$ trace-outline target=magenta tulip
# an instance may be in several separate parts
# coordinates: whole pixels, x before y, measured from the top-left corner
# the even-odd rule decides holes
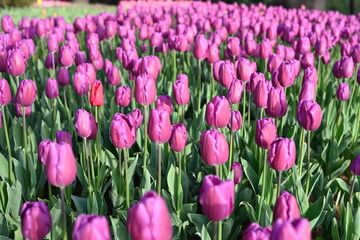
[[[21,81],[16,94],[16,102],[22,106],[23,107],[28,107],[35,102],[37,93],[37,90],[35,82],[29,79],[24,79],[26,80]]]
[[[302,127],[306,130],[310,131],[314,131],[318,129],[320,126],[322,119],[322,111],[320,106],[316,101],[312,100],[302,100],[298,105],[297,111],[298,115],[298,121],[301,126]]]
[[[171,124],[170,117],[168,112],[165,108],[161,107],[160,108],[152,109],[150,111],[148,126],[148,135],[151,141],[156,142],[154,143],[160,144],[168,142],[171,136]]]
[[[25,73],[26,69],[26,61],[24,56],[21,50],[19,49],[15,49],[9,51],[7,59],[7,72],[13,76],[17,77],[22,75]]]
[[[156,101],[156,105],[155,103],[156,108],[158,108],[163,107],[169,114],[170,116],[174,109],[171,97],[168,95],[160,95]]]
[[[308,219],[304,219],[301,218],[289,221],[285,221],[281,219],[277,219],[274,225],[271,235],[270,240],[287,240],[291,239],[296,240],[311,240],[311,232],[310,225]]]
[[[255,140],[257,145],[262,148],[266,149],[270,149],[271,145],[278,136],[277,131],[277,129],[273,119],[269,118],[264,118],[256,121],[256,129]]]
[[[187,135],[186,127],[181,123],[177,123],[177,124],[172,125],[172,131],[171,136],[169,142],[170,146],[173,151],[180,152],[184,149],[187,143],[188,138]]]
[[[155,101],[156,95],[156,84],[155,80],[148,75],[141,75],[136,78],[135,83],[135,98],[138,104],[146,106],[151,104]]]
[[[72,233],[72,239],[75,240],[80,240],[84,239],[93,240],[110,240],[111,238],[109,225],[106,217],[104,216],[99,216],[92,214],[87,215],[83,214],[80,214],[76,219],[74,225]]]
[[[277,171],[284,171],[290,169],[293,165],[295,161],[296,155],[296,148],[295,143],[292,139],[284,138],[277,138],[271,145],[270,151],[268,157],[268,162],[271,168]]]
[[[212,166],[219,165],[224,164],[222,163],[228,162],[227,161],[229,157],[229,148],[228,143],[226,139],[222,133],[216,129],[211,129],[203,132],[200,138],[200,151],[203,161],[207,164]]]
[[[285,95],[284,91],[278,88],[272,88],[269,92],[267,102],[266,114],[274,118],[278,118],[283,116],[286,114],[287,110],[287,104]]]
[[[212,127],[220,128],[225,127],[228,123],[230,119],[230,106],[228,100],[224,97],[215,96],[211,101],[211,102],[207,104],[205,116],[205,119],[208,125]]]
[[[122,85],[116,90],[115,95],[115,99],[114,99],[116,104],[122,107],[127,107],[131,103],[132,97],[132,90],[130,87],[123,85]]]
[[[280,195],[276,201],[274,208],[273,215],[273,220],[274,222],[278,219],[280,218],[286,221],[293,219],[297,219],[301,217],[299,207],[297,203],[296,198],[288,192],[284,191]]]
[[[129,148],[135,143],[136,139],[136,129],[134,125],[133,126],[133,121],[130,121],[128,117],[125,115],[120,113],[116,113],[114,116],[110,126],[110,135],[112,142],[116,148],[122,149],[127,148]]]
[[[340,83],[338,87],[337,92],[336,94],[338,99],[342,101],[347,101],[349,99],[350,95],[350,89],[348,84],[346,83]]]
[[[9,84],[6,79],[4,79],[0,78],[0,106],[2,106],[6,105],[10,102],[12,97],[10,88]]]

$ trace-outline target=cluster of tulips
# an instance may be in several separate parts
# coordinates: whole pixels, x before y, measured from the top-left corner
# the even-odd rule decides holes
[[[78,17],[71,23],[61,16],[42,19],[25,17],[15,25],[11,16],[5,14],[1,19],[0,50],[0,80],[1,132],[6,140],[0,142],[2,148],[0,178],[5,189],[16,189],[24,204],[14,211],[20,214],[22,237],[29,240],[49,239],[67,239],[70,232],[73,240],[88,239],[106,240],[110,239],[159,240],[184,239],[197,235],[204,239],[237,239],[241,235],[243,240],[264,239],[310,239],[317,220],[305,218],[304,208],[321,196],[315,187],[321,174],[314,174],[320,161],[316,144],[322,145],[321,131],[329,130],[325,137],[334,138],[353,160],[338,173],[352,185],[346,196],[349,204],[341,208],[359,216],[354,224],[360,225],[360,211],[356,211],[359,201],[354,191],[359,188],[356,180],[360,173],[359,126],[360,68],[360,16],[347,16],[334,12],[251,5],[202,2],[158,2],[149,4],[140,2],[119,5],[116,12]],[[9,226],[9,237],[19,237],[18,228]],[[5,206],[12,204],[11,197],[3,198],[0,193],[0,202]],[[352,131],[350,139],[344,135],[351,124]],[[343,189],[348,187],[344,180],[337,180]],[[0,207],[0,213],[9,214],[7,207]],[[355,239],[360,233],[345,231]],[[237,221],[246,209],[249,216]],[[61,209],[62,220],[54,211]],[[353,176],[352,182],[348,176],[347,168]],[[337,91],[331,89],[336,83]]]

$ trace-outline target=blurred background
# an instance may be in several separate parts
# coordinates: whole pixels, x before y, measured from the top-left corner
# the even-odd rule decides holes
[[[230,0],[221,0],[228,3],[235,2],[249,4],[256,4],[261,2],[267,5],[281,5],[287,8],[297,8],[304,4],[308,9],[331,10],[336,10],[341,12],[345,14],[356,14],[360,12],[360,0],[236,0],[238,1]],[[51,5],[51,2],[56,4],[79,3],[94,3],[116,5],[118,4],[119,0],[81,0],[53,1],[31,0],[0,0],[0,7],[4,8],[9,7],[23,7],[33,5],[41,5],[46,6]],[[217,2],[217,0],[212,0],[213,2]]]

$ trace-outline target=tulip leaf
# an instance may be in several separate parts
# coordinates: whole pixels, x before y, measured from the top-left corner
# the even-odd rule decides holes
[[[326,203],[325,198],[324,196],[315,201],[308,209],[305,214],[305,217],[309,220],[311,228],[312,229],[313,229],[319,224],[318,221],[322,214]]]
[[[254,170],[246,160],[242,159],[242,161],[241,161],[244,171],[244,172],[250,183],[252,187],[255,192],[258,192],[259,178],[258,176]]]
[[[14,140],[15,146],[22,147],[24,146],[23,137],[23,129],[21,125],[19,124],[17,124],[12,127],[12,135],[14,136]]]
[[[21,203],[22,187],[19,181],[17,181],[11,186],[12,187],[8,186],[8,192],[10,207],[10,215],[15,219],[17,219],[19,216],[20,209]]]
[[[354,234],[353,239],[360,239],[360,209],[358,208],[357,207],[356,212],[354,224],[355,229],[354,230]]]
[[[8,179],[9,177],[9,167],[7,159],[0,153],[0,178],[3,179]]]
[[[129,235],[126,228],[123,223],[116,218],[110,217],[110,220],[112,228],[114,235],[114,239],[129,240]]]
[[[201,232],[202,228],[202,226],[206,226],[209,222],[210,220],[205,216],[201,214],[189,213],[188,216],[190,220],[195,226],[197,231],[200,232]]]
[[[337,222],[336,218],[334,218],[332,219],[331,232],[331,236],[333,240],[340,240],[340,238],[338,228]]]
[[[71,199],[72,199],[75,205],[76,209],[79,213],[87,213],[87,198],[84,198],[73,195],[71,195]]]
[[[344,191],[348,193],[350,193],[350,187],[344,180],[340,178],[336,178],[335,180],[339,187]]]
[[[1,236],[4,238],[2,239],[8,239],[10,238],[3,237],[3,236],[7,236],[9,233],[9,228],[7,219],[5,215],[6,214],[0,213],[0,236]],[[2,238],[0,237],[0,239]]]

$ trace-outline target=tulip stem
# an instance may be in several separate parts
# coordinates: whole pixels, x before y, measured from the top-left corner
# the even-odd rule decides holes
[[[198,92],[198,112],[200,111],[201,107],[201,60],[198,60],[198,82],[197,86]]]
[[[126,194],[126,205],[128,209],[130,208],[129,193],[129,184],[128,167],[128,149],[124,149],[124,156],[125,172],[125,178]]]
[[[51,204],[52,196],[52,187],[49,181],[48,184],[48,190],[49,200]]]
[[[214,84],[213,69],[213,65],[211,62],[210,67],[210,73],[211,79],[210,77],[211,85],[211,95],[210,100],[214,95]]]
[[[248,114],[247,112],[248,116],[247,115],[248,118],[248,126],[247,126],[250,130],[250,123],[251,109],[251,95],[249,92],[248,107]]]
[[[354,83],[355,83],[351,88],[350,99],[346,113],[346,116],[349,116],[349,112],[352,105],[352,103],[355,97],[354,95],[355,95],[356,82],[357,78],[358,66],[358,64],[356,64],[354,76]]]
[[[178,175],[178,189],[177,200],[178,216],[180,216],[180,215],[182,200],[180,197],[181,188],[181,184],[182,170],[181,153],[179,152],[177,153],[178,161],[179,172]]]
[[[218,239],[217,237],[218,240],[222,240],[222,221],[219,221],[218,224]]]
[[[67,86],[65,86],[64,89],[64,97],[63,95],[64,99],[64,103],[67,110],[68,109],[67,102]]]
[[[278,198],[280,194],[281,184],[282,171],[279,171],[278,183],[277,194],[277,198]]]
[[[339,111],[337,120],[336,124],[337,128],[339,126],[341,117],[343,101],[340,101]]]
[[[147,170],[147,152],[148,134],[148,129],[147,131],[148,125],[148,106],[144,106],[144,136],[145,134],[144,141],[144,152],[143,169],[143,176],[144,176]]]
[[[312,132],[308,131],[308,137],[307,154],[307,172],[306,189],[306,194],[307,196],[309,192],[310,178],[310,133]]]
[[[246,91],[247,93],[245,86],[247,85],[244,85],[244,91],[243,102],[243,106],[242,115],[245,119],[246,104]],[[242,132],[242,137],[244,137],[245,133],[244,135],[244,131],[245,131],[243,127],[242,126],[241,134]]]
[[[19,86],[19,76],[14,77],[16,78],[17,89]]]
[[[91,142],[89,142],[88,146],[85,146],[89,149],[90,163],[91,170],[92,180],[93,180],[95,185],[96,185],[95,182],[95,175],[94,164],[92,156],[92,149]]]
[[[53,74],[53,77],[55,80],[56,76],[55,61],[54,57],[54,53],[51,53],[52,59],[53,72],[52,70]]]
[[[11,176],[13,166],[12,159],[10,143],[9,138],[7,123],[5,114],[5,106],[2,106],[2,114],[4,129],[6,141],[8,152],[8,158],[9,160],[8,165],[9,173],[9,178],[8,180],[11,185],[12,181]]]
[[[26,115],[25,111],[26,109],[25,107],[21,107],[22,112],[23,124],[24,145],[25,151],[25,160],[26,162],[24,163],[27,163],[27,135],[26,120]]]
[[[90,170],[90,163],[88,155],[87,142],[86,138],[84,138],[84,142],[85,156],[87,164],[87,170],[88,180],[89,194],[89,196],[92,191],[91,177]]]
[[[320,75],[320,70],[321,56],[319,56],[318,59],[317,72],[318,74],[319,84],[316,85],[319,86],[320,89],[323,89],[321,88],[322,86],[322,79]]]
[[[63,235],[63,240],[67,240],[68,238],[67,234],[66,217],[65,209],[64,192],[64,187],[60,187],[61,204],[61,208],[63,224],[63,231],[64,237]]]
[[[182,114],[182,123],[186,124],[185,123],[185,117],[184,119],[185,113],[185,107],[186,106],[182,105],[181,106],[182,112],[181,110]]]
[[[176,64],[177,66],[176,61],[176,52],[174,49],[172,56],[173,54],[173,72],[174,70],[173,77],[174,78],[173,81],[175,82],[177,75],[177,69]]]
[[[158,144],[158,176],[157,191],[158,195],[161,195],[161,144]]]
[[[354,190],[356,178],[355,174],[353,177],[351,188],[349,199],[351,205],[352,203],[352,197]]]
[[[101,124],[99,123],[98,108],[99,107],[95,106],[95,119],[98,124],[98,133],[96,137],[96,150],[97,162],[97,166],[98,176],[100,176],[100,156],[101,158],[100,153],[101,155],[100,148],[100,142],[101,132],[100,130]]]
[[[299,176],[301,180],[302,174],[303,159],[304,149],[303,151],[304,145],[305,135],[305,131],[302,127],[300,138],[300,157],[299,172]]]
[[[55,127],[56,119],[56,105],[57,101],[56,100],[58,99],[54,98],[52,104],[52,109],[53,113],[52,111],[53,122],[53,126]]]
[[[121,149],[118,149],[118,153],[119,169],[119,185],[118,194],[121,195],[122,180],[122,176],[121,161]]]
[[[230,172],[231,167],[232,163],[233,153],[233,145],[234,131],[232,130],[233,124],[233,104],[231,104],[231,112],[230,129],[230,150],[229,165],[228,172]]]
[[[264,162],[263,169],[264,175],[262,185],[261,197],[259,210],[258,217],[258,222],[260,222],[261,218],[261,213],[264,200],[265,193],[266,187],[265,187],[267,180],[267,168],[266,149],[264,149]]]
[[[213,235],[213,240],[217,240],[218,238],[218,223],[219,222],[215,221],[213,223],[213,229],[214,227],[213,232],[214,230]]]

